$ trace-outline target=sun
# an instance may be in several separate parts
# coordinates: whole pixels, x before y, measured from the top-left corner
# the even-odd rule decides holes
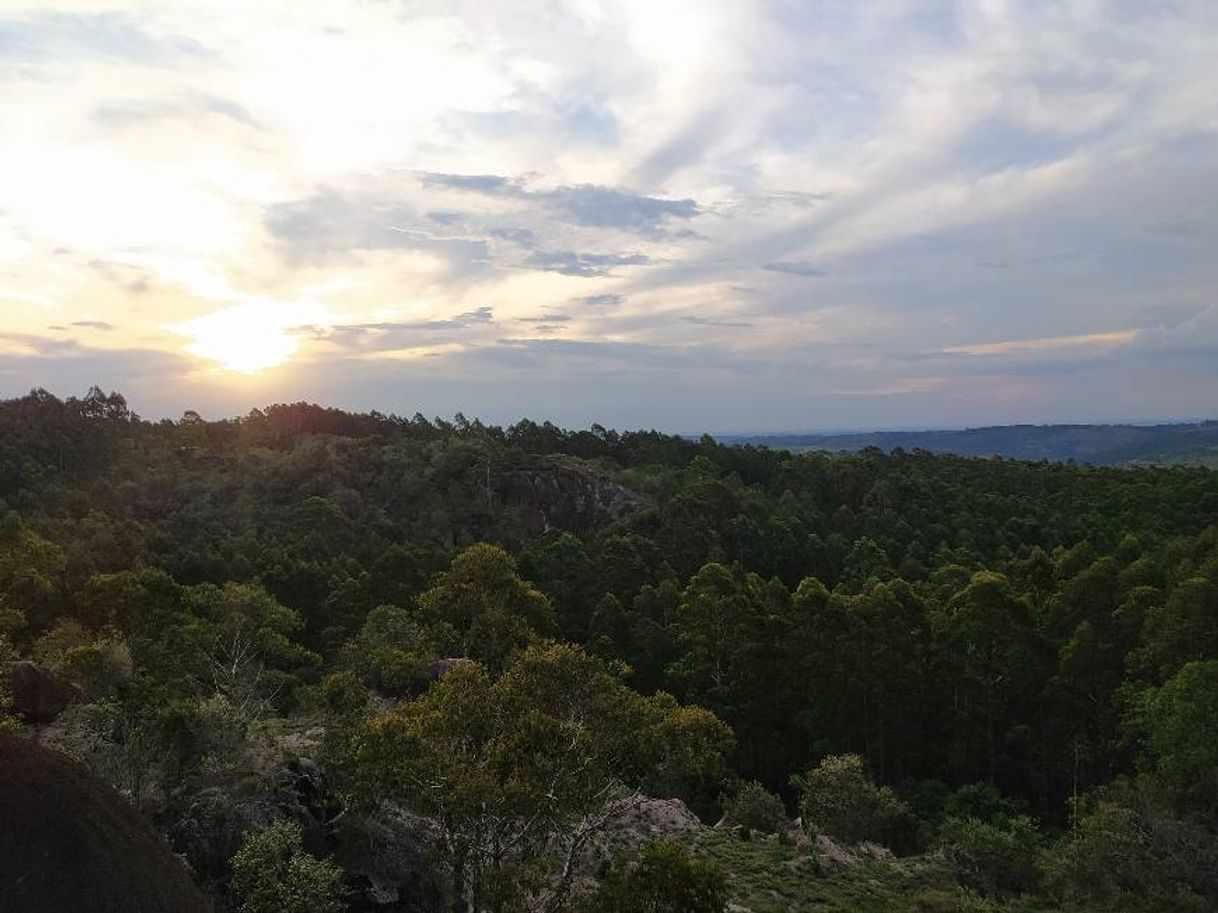
[[[280,310],[250,305],[241,305],[199,317],[178,327],[179,332],[193,339],[185,348],[191,354],[217,363],[224,369],[238,373],[251,374],[283,365],[300,349],[299,339],[288,331],[296,323]]]

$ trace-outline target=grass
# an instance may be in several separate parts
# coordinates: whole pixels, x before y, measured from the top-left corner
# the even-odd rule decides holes
[[[780,843],[776,838],[757,836],[748,841],[727,830],[704,830],[688,838],[689,847],[695,855],[715,861],[727,871],[733,891],[733,903],[754,913],[922,913],[1036,913],[1036,908],[1021,904],[1002,904],[988,901],[959,887],[941,863],[929,856],[865,862],[855,867],[822,875],[814,859],[792,845]]]

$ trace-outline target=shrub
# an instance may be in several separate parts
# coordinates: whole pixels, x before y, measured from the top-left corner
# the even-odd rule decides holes
[[[370,697],[369,690],[354,673],[347,671],[340,671],[331,674],[325,678],[321,684],[321,698],[327,710],[338,717],[348,717],[360,712],[367,707]]]
[[[793,777],[792,782],[801,790],[800,808],[804,829],[811,834],[823,834],[848,843],[856,843],[869,840],[890,844],[895,843],[908,819],[908,808],[890,788],[875,785],[865,773],[862,757],[856,755],[829,756],[805,775]]]
[[[1218,898],[1218,848],[1212,835],[1204,830],[1162,815],[1147,803],[1137,808],[1107,797],[1096,800],[1079,816],[1071,833],[1061,839],[1043,859],[1044,880],[1051,895],[1059,902],[1109,911],[1135,911],[1139,913],[1212,910]]]
[[[599,887],[585,899],[581,909],[587,913],[721,913],[726,909],[729,897],[725,873],[716,865],[691,858],[684,847],[672,841],[660,841],[645,846],[638,862],[631,866],[612,867],[603,876]]]
[[[233,872],[232,891],[240,901],[239,913],[339,913],[343,906],[339,902],[342,872],[338,866],[327,860],[319,860],[303,852],[301,848],[302,830],[298,823],[287,821],[278,821],[265,828],[247,835],[232,861]]]
[[[780,798],[769,792],[757,782],[753,781],[743,785],[726,804],[725,811],[730,822],[763,833],[774,833],[781,830],[786,820],[786,810]]]
[[[974,817],[949,817],[940,827],[939,844],[953,867],[957,880],[964,886],[990,897],[1014,896],[1035,890],[1039,882],[1038,855],[1039,833],[1034,822],[1026,816],[1014,816],[995,823]]]

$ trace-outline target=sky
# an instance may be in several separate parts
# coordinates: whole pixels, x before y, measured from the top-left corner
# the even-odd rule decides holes
[[[360,410],[432,415],[699,432],[785,431],[1218,417],[1218,4],[1210,0],[713,0],[398,1],[0,2],[0,397],[42,387],[62,396],[115,388],[145,417],[238,415],[268,403],[305,400]]]

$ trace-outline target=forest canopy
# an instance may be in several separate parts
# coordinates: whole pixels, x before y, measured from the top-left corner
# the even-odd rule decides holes
[[[274,405],[233,420],[143,421],[120,395],[97,390],[63,401],[42,390],[0,404],[0,663],[32,660],[80,690],[77,720],[94,713],[93,741],[76,751],[150,815],[161,816],[174,785],[232,769],[266,720],[326,720],[325,772],[344,802],[391,800],[439,824],[450,887],[480,909],[559,909],[579,896],[561,854],[578,854],[601,815],[646,795],[681,799],[710,824],[734,808],[759,833],[778,832],[799,813],[816,832],[950,860],[960,894],[1000,904],[1019,896],[1086,909],[1201,909],[1217,901],[1218,759],[1218,472],[1199,467],[1115,468],[866,449],[856,454],[798,453],[641,431],[567,430],[526,420],[505,428],[468,420],[349,413],[308,404]],[[653,869],[698,865],[669,845],[607,875],[597,909],[615,909],[607,893]],[[1120,841],[1140,860],[1136,873],[1104,863]],[[222,903],[237,903],[223,865],[211,888]],[[695,871],[707,897],[723,894],[717,874]]]

